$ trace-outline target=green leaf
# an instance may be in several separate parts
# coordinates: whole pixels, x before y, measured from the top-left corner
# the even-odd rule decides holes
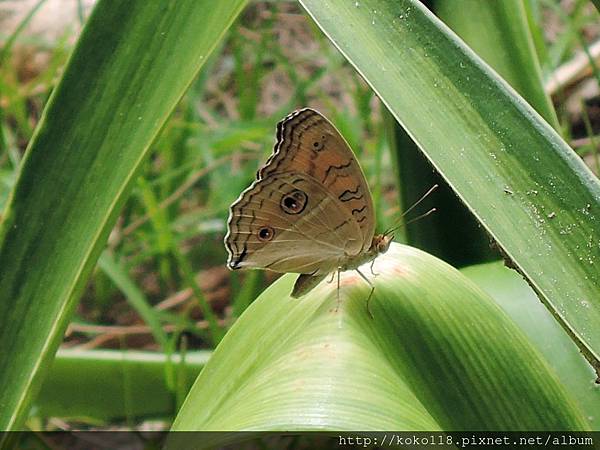
[[[530,288],[520,275],[507,268],[500,261],[461,269],[461,273],[473,281],[488,294],[519,327],[555,371],[561,383],[580,406],[593,430],[600,430],[600,390],[594,382],[594,372],[573,342],[536,296],[535,292]]]
[[[433,2],[433,9],[437,15],[514,88],[557,130],[558,124],[551,102],[544,90],[540,71],[526,18],[522,0],[481,1],[477,0],[441,0]],[[413,245],[437,256],[457,267],[498,259],[498,252],[491,249],[486,231],[482,229],[467,208],[438,174],[431,170],[431,165],[402,127],[395,123],[393,145],[399,178],[401,201],[405,209],[433,185],[437,184],[441,187],[422,205],[423,211],[435,206],[442,212],[424,220],[406,225],[407,244]]]
[[[533,40],[529,29],[523,0],[506,0],[490,2],[481,2],[477,0],[444,0],[435,2],[435,13],[503,78],[533,106],[548,123],[558,130],[559,126],[557,117],[549,96],[545,92],[540,68]]]
[[[168,357],[163,354],[150,352],[99,350],[88,351],[78,350],[59,350],[41,391],[35,402],[35,413],[43,417],[81,418],[100,420],[111,420],[138,417],[168,417],[174,415],[175,393],[169,390],[166,369],[169,364],[173,366],[185,392],[188,390],[200,369],[210,357],[210,351],[189,352],[183,360],[178,353]]]
[[[126,269],[116,262],[110,253],[104,252],[100,257],[98,261],[98,265],[107,276],[119,289],[124,294],[131,305],[150,328],[154,338],[164,352],[168,350],[168,338],[167,334],[163,329],[157,313],[152,307],[143,292],[137,286],[127,273]]]
[[[578,157],[545,121],[496,74],[418,1],[404,0],[389,2],[382,0],[365,0],[353,2],[342,0],[300,0],[303,5],[321,28],[372,87],[432,163],[539,294],[542,300],[600,372],[600,219],[600,183]]]
[[[35,404],[35,412],[43,417],[89,418],[107,420],[123,419],[128,413],[130,419],[151,416],[165,416],[173,414],[173,395],[166,380],[167,366],[176,369],[177,378],[182,380],[184,394],[209,358],[210,352],[191,352],[185,355],[185,361],[181,362],[180,355],[173,355],[170,362],[163,354],[130,351],[80,350],[59,350]],[[580,407],[593,430],[600,430],[600,390],[595,388],[592,378],[592,370],[568,336],[539,301],[532,290],[519,275],[497,262],[464,268],[460,271],[489,294],[522,331],[554,370],[560,382]],[[253,275],[261,275],[257,270]]]
[[[20,429],[22,420],[60,341],[76,302],[99,255],[149,146],[202,65],[246,2],[239,0],[217,3],[207,0],[186,0],[174,2],[149,2],[141,0],[117,2],[103,0],[98,3],[83,32],[59,84],[53,93],[27,151],[16,185],[11,194],[0,228],[0,384],[0,430]]]
[[[173,430],[377,430],[385,429],[418,430],[583,430],[587,426],[580,412],[543,359],[517,327],[487,295],[450,266],[432,256],[411,247],[393,244],[388,253],[375,261],[375,290],[371,305],[374,320],[367,313],[366,302],[370,287],[354,272],[344,272],[341,279],[339,309],[336,301],[337,285],[324,282],[300,300],[288,296],[295,276],[290,274],[275,283],[248,308],[227,334],[196,381],[173,426]]]

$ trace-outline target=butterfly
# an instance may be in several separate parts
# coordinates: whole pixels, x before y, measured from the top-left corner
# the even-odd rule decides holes
[[[227,266],[232,270],[258,268],[284,273],[299,273],[291,295],[296,298],[308,292],[330,274],[337,272],[338,278],[341,271],[356,270],[371,287],[370,299],[374,287],[358,268],[388,250],[393,237],[391,232],[375,235],[375,217],[372,197],[363,172],[350,147],[338,130],[324,116],[314,109],[305,108],[291,113],[278,123],[274,151],[262,168],[258,170],[256,179],[230,207],[225,245],[228,252]]]

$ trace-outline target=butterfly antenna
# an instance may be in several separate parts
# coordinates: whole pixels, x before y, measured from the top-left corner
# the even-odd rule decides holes
[[[439,186],[438,184],[435,184],[424,194],[410,207],[407,210],[402,213],[401,217],[403,217],[411,211],[429,196],[432,192],[436,190]]]
[[[384,232],[384,235],[391,235],[393,231],[423,218],[426,217],[436,211],[436,208],[432,208],[432,209],[421,215],[408,221],[409,222],[402,223]],[[437,184],[435,184],[424,194],[410,207],[402,213],[401,217],[403,217],[411,211],[430,195],[434,191],[440,186]]]
[[[396,230],[424,218],[437,211],[438,210],[434,207],[425,213],[418,216],[404,223],[402,223],[384,232],[384,235],[389,235],[393,233]]]
[[[405,226],[412,223],[424,218],[437,211],[438,210],[434,207],[425,213],[418,216],[410,220],[403,224],[401,225]]]

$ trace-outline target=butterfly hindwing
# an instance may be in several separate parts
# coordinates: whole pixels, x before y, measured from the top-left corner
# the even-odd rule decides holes
[[[263,268],[281,272],[310,273],[327,273],[335,269],[341,260],[348,255],[356,255],[362,250],[362,237],[360,228],[353,215],[339,208],[339,201],[321,184],[304,173],[285,172],[272,174],[266,178],[255,181],[232,206],[228,223],[229,230],[225,242],[229,253],[228,266],[233,269],[244,268]]]

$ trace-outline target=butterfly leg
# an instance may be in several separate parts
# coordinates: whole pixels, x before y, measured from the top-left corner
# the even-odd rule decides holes
[[[340,276],[341,268],[338,268],[337,271],[337,303],[335,311],[337,313],[338,310],[340,305]]]
[[[374,319],[374,317],[371,311],[370,306],[370,301],[374,292],[375,288],[373,284],[370,281],[359,269],[355,269],[355,270],[367,284],[371,287],[371,291],[370,292],[366,302],[367,311],[372,319]]]
[[[335,275],[335,271],[331,273],[331,278],[326,282],[329,284],[333,282]]]
[[[376,258],[375,258],[371,261],[370,268],[371,274],[376,277],[377,275],[378,277],[379,273],[375,273],[373,269],[375,261]]]

